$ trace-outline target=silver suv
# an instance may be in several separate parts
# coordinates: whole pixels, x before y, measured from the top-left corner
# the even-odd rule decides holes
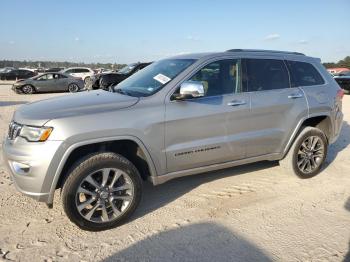
[[[5,161],[10,170],[17,189],[26,195],[52,206],[55,189],[61,188],[64,209],[69,218],[82,229],[98,231],[117,226],[132,214],[140,201],[143,180],[148,180],[156,186],[171,179],[263,160],[278,160],[285,169],[303,178],[308,178],[318,174],[326,157],[328,145],[337,140],[342,124],[342,91],[332,77],[317,59],[293,52],[233,49],[226,52],[184,55],[158,61],[149,66],[112,88],[110,92],[101,90],[75,94],[46,100],[25,105],[15,112],[3,148]]]

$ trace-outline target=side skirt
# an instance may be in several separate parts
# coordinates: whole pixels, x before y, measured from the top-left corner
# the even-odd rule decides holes
[[[280,153],[275,153],[271,154],[265,155],[255,157],[228,162],[206,166],[195,168],[184,170],[168,173],[164,175],[158,176],[150,176],[149,179],[153,185],[159,185],[173,179],[185,176],[193,175],[208,172],[223,169],[232,167],[251,163],[267,160],[270,161],[278,160],[282,158]]]

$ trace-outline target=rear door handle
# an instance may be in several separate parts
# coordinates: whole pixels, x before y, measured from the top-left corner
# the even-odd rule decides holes
[[[288,95],[288,98],[291,99],[302,98],[303,96],[303,95],[299,93],[295,93],[295,94]]]
[[[241,100],[234,100],[232,101],[227,103],[228,106],[237,106],[244,105],[247,103],[245,101]]]

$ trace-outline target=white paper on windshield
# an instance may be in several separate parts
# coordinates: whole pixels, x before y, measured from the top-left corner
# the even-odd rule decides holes
[[[161,83],[161,84],[165,84],[171,80],[172,79],[168,77],[160,73],[160,74],[157,75],[152,78],[154,79]]]

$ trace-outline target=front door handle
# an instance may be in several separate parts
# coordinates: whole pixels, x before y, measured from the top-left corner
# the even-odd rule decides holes
[[[232,101],[227,103],[228,106],[237,106],[244,105],[247,103],[245,101],[241,100],[234,100]]]
[[[303,96],[303,95],[299,93],[295,93],[295,94],[288,95],[288,98],[291,99],[302,98]]]

